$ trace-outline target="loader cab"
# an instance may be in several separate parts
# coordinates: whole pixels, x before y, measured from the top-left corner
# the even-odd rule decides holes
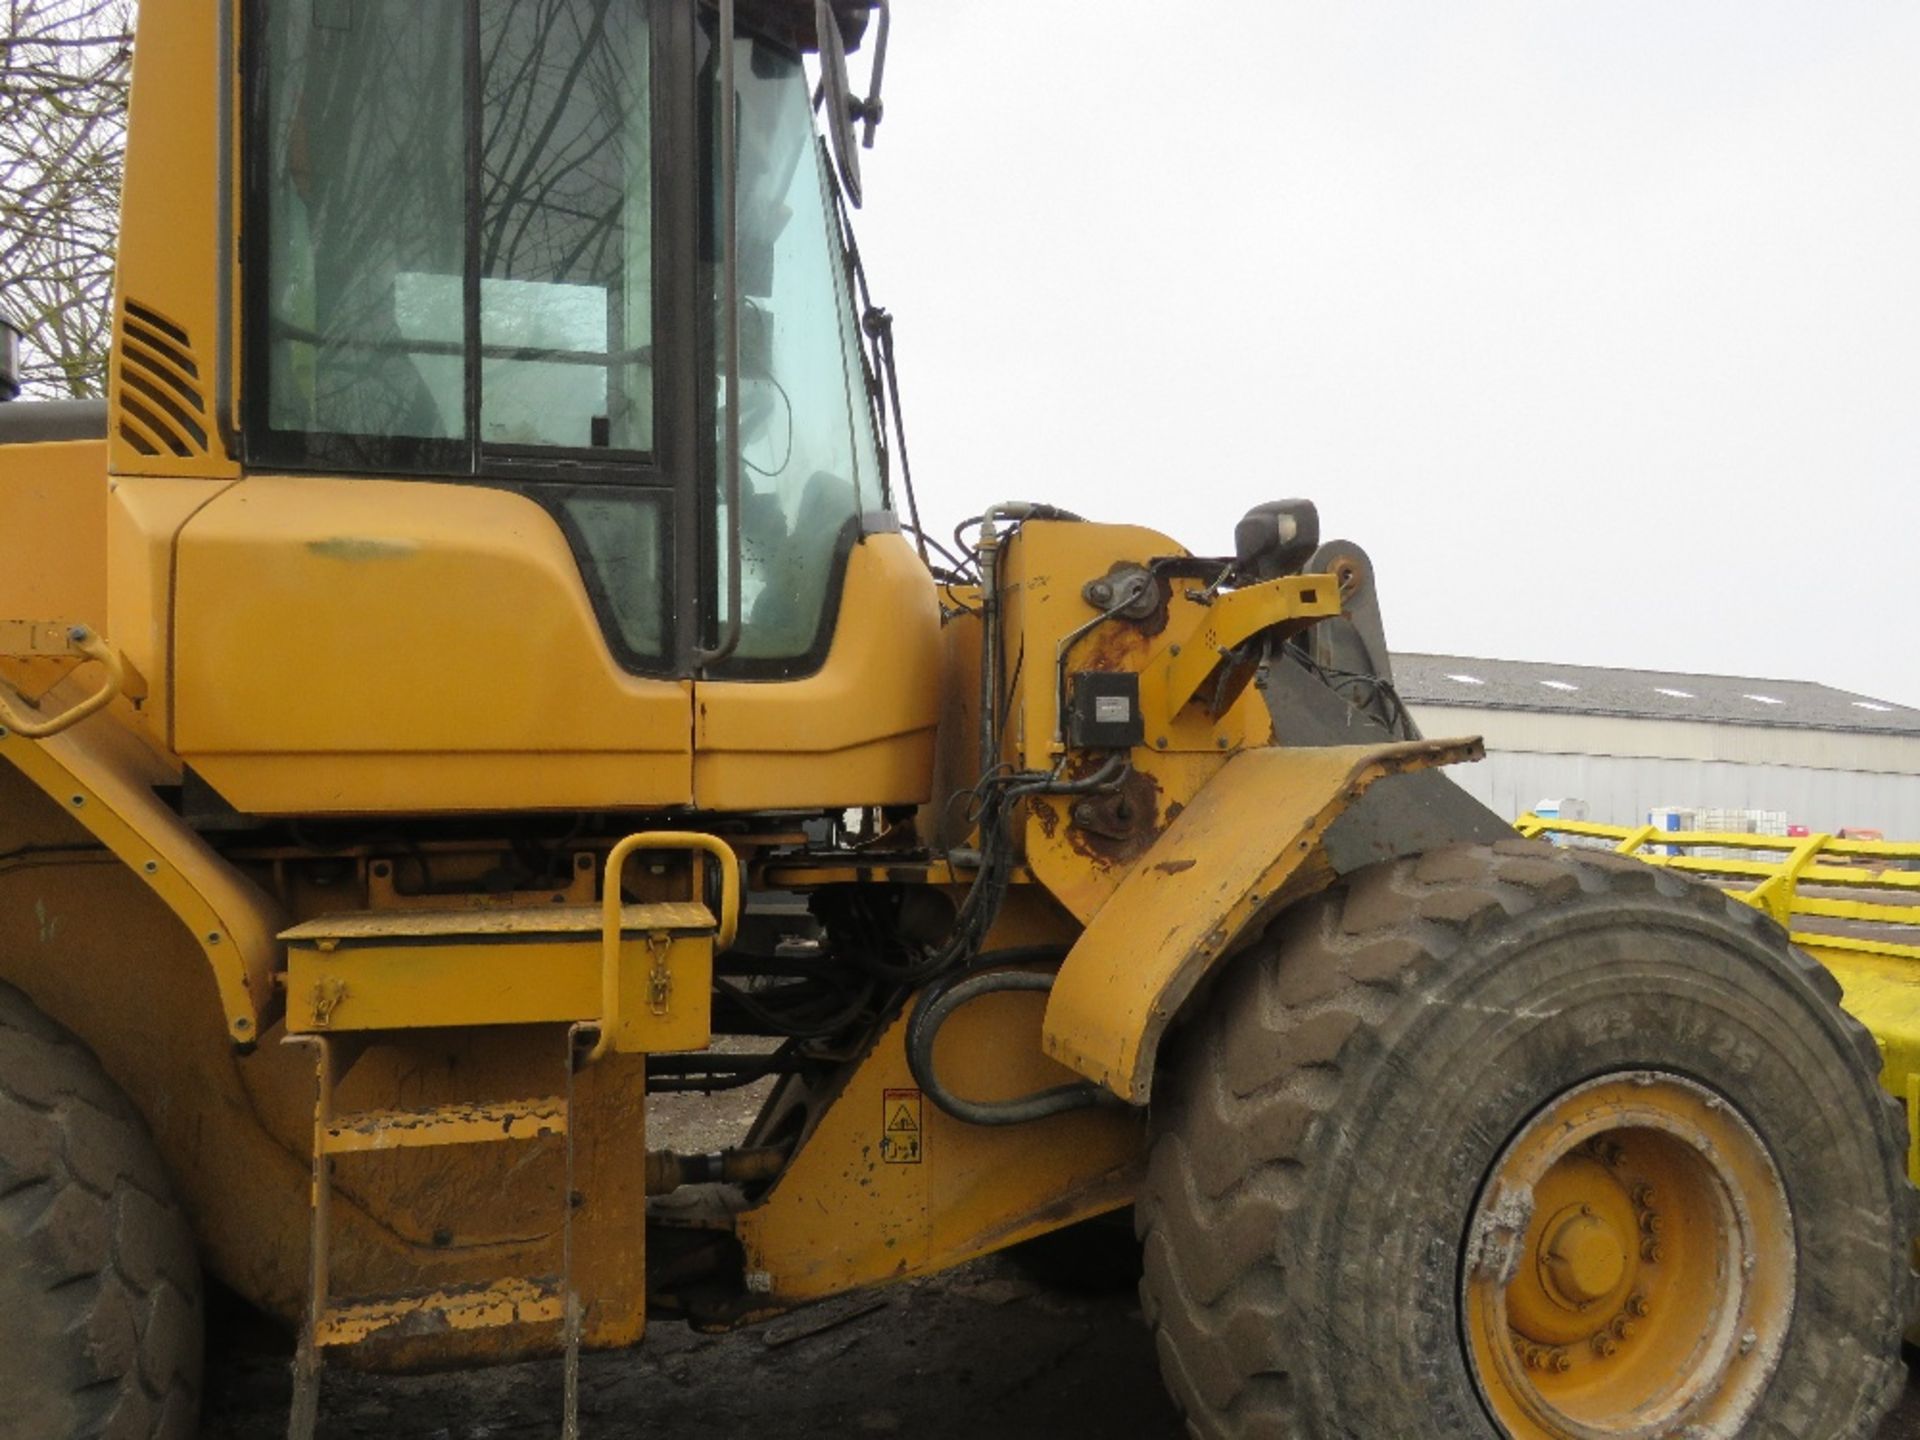
[[[932,653],[939,620],[930,580],[899,533],[882,469],[834,182],[816,133],[803,51],[814,7],[784,0],[745,4],[732,42],[738,402],[729,402],[717,358],[724,329],[717,17],[691,0],[199,0],[140,13],[109,444],[116,476],[229,482],[198,501],[175,489],[124,498],[125,594],[147,597],[129,632],[171,623],[135,660],[155,681],[154,725],[223,800],[243,812],[563,808],[594,805],[784,808],[919,801],[929,768],[937,679],[897,646]],[[237,62],[224,109],[188,59],[212,29]],[[225,148],[235,181],[189,213],[179,182]],[[510,722],[486,703],[446,715],[484,682],[515,687]],[[349,794],[317,792],[296,765],[333,756]],[[890,647],[857,630],[879,615],[906,619]],[[720,473],[728,424],[738,424],[738,481]],[[804,775],[794,745],[850,767]],[[393,758],[405,755],[420,781],[395,783]],[[757,779],[736,783],[738,753]]]
[[[636,673],[685,673],[724,617],[728,489],[716,483],[721,397],[714,356],[720,234],[716,223],[713,104],[717,47],[713,13],[646,0],[318,0],[310,5],[257,0],[251,41],[245,443],[248,466],[290,471],[446,478],[511,489],[540,503],[568,535],[613,648]],[[829,176],[814,138],[808,80],[799,55],[749,31],[735,40],[740,346],[742,637],[723,673],[777,677],[818,667],[845,549],[887,512]]]

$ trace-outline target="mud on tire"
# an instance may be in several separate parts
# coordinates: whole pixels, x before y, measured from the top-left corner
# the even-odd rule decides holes
[[[112,1436],[136,1440],[190,1440],[197,1432],[203,1337],[201,1277],[190,1233],[143,1121],[88,1051],[11,987],[0,985],[0,1398],[0,1434],[50,1440]]]
[[[1839,987],[1758,911],[1637,861],[1518,842],[1449,849],[1375,868],[1287,915],[1234,965],[1162,1054],[1153,1106],[1149,1172],[1136,1213],[1146,1252],[1142,1299],[1168,1384],[1195,1437],[1500,1436],[1470,1363],[1461,1320],[1464,1239],[1486,1180],[1508,1143],[1548,1101],[1597,1076],[1649,1069],[1689,1078],[1725,1096],[1766,1145],[1791,1207],[1797,1281],[1790,1331],[1741,1433],[1756,1440],[1867,1436],[1901,1393],[1900,1339],[1915,1302],[1907,1239],[1917,1226],[1899,1107],[1878,1086],[1879,1057],[1868,1034],[1838,1009]]]

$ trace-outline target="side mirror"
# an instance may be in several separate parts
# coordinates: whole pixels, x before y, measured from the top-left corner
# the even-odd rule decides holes
[[[861,103],[852,96],[845,49],[837,18],[829,0],[815,0],[819,65],[824,107],[824,126],[847,200],[855,208],[862,206],[863,192],[855,130]]]
[[[1289,499],[1264,503],[1249,511],[1235,528],[1236,566],[1243,578],[1264,581],[1298,573],[1319,546],[1320,528],[1316,505],[1307,499]]]
[[[879,10],[877,32],[872,43],[872,63],[868,93],[863,99],[852,94],[848,75],[845,45],[832,0],[815,0],[815,23],[821,79],[819,101],[825,108],[825,127],[847,199],[855,209],[862,207],[863,195],[858,148],[874,148],[876,128],[885,114],[881,95],[890,29],[890,0],[866,0],[867,8]],[[856,125],[865,127],[856,147]]]

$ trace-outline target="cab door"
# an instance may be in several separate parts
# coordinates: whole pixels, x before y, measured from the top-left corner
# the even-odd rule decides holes
[[[248,8],[242,242],[246,283],[242,380],[246,477],[193,515],[176,542],[174,746],[231,805],[253,812],[661,807],[692,799],[689,658],[695,642],[697,404],[688,397],[693,342],[692,177],[661,158],[687,152],[692,123],[686,6],[631,0],[314,0]]]

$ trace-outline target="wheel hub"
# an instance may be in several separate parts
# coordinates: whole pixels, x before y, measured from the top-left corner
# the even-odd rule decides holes
[[[1598,1217],[1590,1206],[1582,1206],[1576,1214],[1568,1215],[1552,1226],[1541,1250],[1540,1266],[1543,1284],[1560,1304],[1583,1311],[1618,1288],[1626,1271],[1626,1252],[1617,1227]]]
[[[1637,1072],[1592,1081],[1556,1099],[1516,1136],[1490,1172],[1473,1224],[1461,1292],[1462,1323],[1475,1379],[1493,1417],[1516,1440],[1647,1440],[1691,1424],[1726,1425],[1730,1434],[1756,1403],[1782,1347],[1792,1309],[1794,1262],[1791,1216],[1777,1172],[1760,1139],[1721,1097],[1682,1076]]]

